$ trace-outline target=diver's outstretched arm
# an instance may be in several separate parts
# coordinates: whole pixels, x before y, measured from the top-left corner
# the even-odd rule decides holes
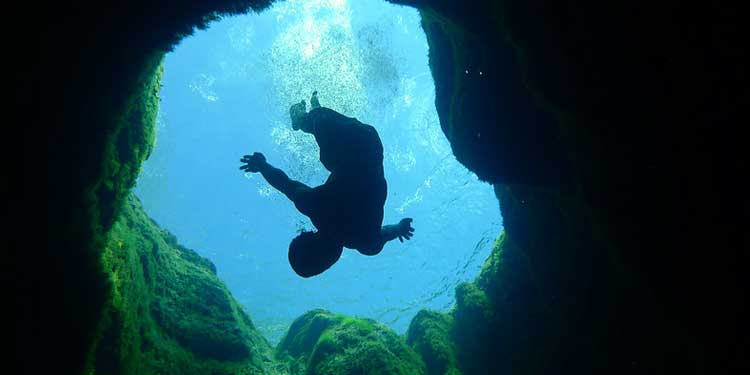
[[[298,181],[290,179],[283,171],[267,163],[263,154],[257,152],[252,155],[245,155],[240,161],[247,164],[240,167],[240,169],[249,172],[260,172],[269,184],[285,195],[294,202],[294,196],[299,193],[301,189],[310,189],[310,187]]]

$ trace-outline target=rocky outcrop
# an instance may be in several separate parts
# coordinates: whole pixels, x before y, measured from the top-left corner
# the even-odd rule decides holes
[[[331,313],[324,310],[311,310],[295,320],[277,348],[277,358],[288,365],[289,374],[331,375],[336,374],[425,374],[425,366],[418,354],[400,337],[384,325],[368,319],[359,319]]]
[[[175,237],[148,218],[137,199],[131,195],[127,199],[118,218],[111,230],[108,243],[103,252],[103,265],[111,283],[111,297],[104,309],[104,318],[99,327],[100,336],[93,347],[88,370],[95,373],[122,374],[264,374],[271,366],[271,347],[254,327],[251,320],[217,276],[213,264],[193,251],[178,244]]]
[[[451,334],[454,326],[452,315],[426,310],[422,310],[415,316],[410,324],[407,334],[407,343],[410,345],[419,353],[426,365],[428,375],[459,375],[462,373],[458,369],[458,363],[454,341]]]

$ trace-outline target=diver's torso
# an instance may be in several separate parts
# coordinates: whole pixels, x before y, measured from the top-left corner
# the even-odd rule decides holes
[[[377,131],[371,126],[364,124],[353,118],[347,117],[327,108],[318,108],[309,113],[317,124],[320,130],[314,133],[320,148],[320,160],[331,173],[323,188],[325,192],[322,196],[325,201],[323,205],[326,209],[316,218],[310,217],[313,224],[321,231],[331,232],[343,240],[343,245],[348,248],[359,248],[368,246],[379,237],[383,218],[383,208],[387,193],[387,185],[383,170],[383,147]]]
[[[370,171],[352,176],[333,173],[323,186],[324,193],[319,196],[322,200],[321,205],[324,209],[316,215],[310,217],[313,224],[321,231],[335,234],[343,241],[343,245],[348,248],[360,248],[371,245],[372,241],[379,237],[383,218],[383,208],[387,193],[387,184],[382,172],[382,165],[379,173],[375,171]]]

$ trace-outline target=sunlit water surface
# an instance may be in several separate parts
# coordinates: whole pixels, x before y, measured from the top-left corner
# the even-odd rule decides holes
[[[292,320],[313,307],[356,316],[375,318],[403,334],[418,309],[450,310],[456,284],[474,279],[502,225],[497,202],[490,187],[456,161],[437,120],[434,85],[428,66],[428,47],[417,10],[374,0],[285,1],[262,13],[224,19],[182,41],[166,58],[156,148],[144,166],[136,190],[150,216],[177,236],[181,243],[215,262],[219,275],[271,342],[277,343]],[[390,242],[378,256],[368,257],[347,249],[338,263],[319,277],[300,279],[287,264],[288,242],[303,228],[312,229],[312,225],[286,198],[268,185],[259,175],[241,173],[239,159],[244,154],[262,151],[270,162],[288,172],[290,176],[313,186],[323,183],[328,174],[318,160],[318,149],[312,136],[291,130],[287,112],[290,104],[309,97],[312,90],[318,90],[321,104],[375,126],[382,139],[385,151],[384,167],[389,189],[384,221],[391,224],[406,216],[414,218],[415,236],[410,242]]]

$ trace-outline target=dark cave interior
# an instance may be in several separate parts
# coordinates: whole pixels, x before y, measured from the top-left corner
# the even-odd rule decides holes
[[[17,13],[40,15],[27,26],[30,37],[14,39],[17,111],[26,117],[14,127],[18,138],[5,160],[23,160],[10,203],[10,255],[3,278],[15,287],[15,367],[22,373],[148,373],[167,368],[184,373],[238,373],[238,361],[247,360],[242,371],[306,373],[358,373],[355,367],[336,368],[328,358],[339,353],[339,344],[375,335],[381,340],[363,349],[382,360],[381,348],[398,360],[360,364],[368,369],[379,366],[393,373],[663,373],[667,372],[716,373],[748,368],[743,264],[747,198],[741,177],[745,172],[739,137],[740,110],[747,97],[741,13],[728,4],[709,3],[616,1],[612,2],[476,1],[471,3],[442,0],[392,1],[419,8],[428,39],[441,125],[459,161],[495,187],[506,229],[476,282],[458,286],[456,308],[449,314],[419,313],[404,341],[373,323],[318,310],[304,315],[289,333],[272,360],[268,345],[252,336],[252,323],[229,302],[221,304],[227,322],[242,321],[219,355],[197,345],[187,328],[160,322],[158,312],[182,312],[179,301],[138,313],[152,316],[163,331],[191,354],[183,356],[143,349],[152,345],[126,315],[117,314],[117,294],[102,255],[117,233],[127,233],[129,226],[149,226],[150,239],[207,276],[211,269],[142,218],[129,192],[152,145],[161,58],[183,37],[218,17],[266,7],[269,1],[137,1],[26,4]],[[225,298],[220,286],[207,282],[212,293],[197,298]],[[481,79],[464,72],[480,70],[500,73]],[[183,366],[159,367],[160,360],[192,362]],[[37,223],[46,212],[44,234]],[[290,355],[282,372],[275,366]]]

